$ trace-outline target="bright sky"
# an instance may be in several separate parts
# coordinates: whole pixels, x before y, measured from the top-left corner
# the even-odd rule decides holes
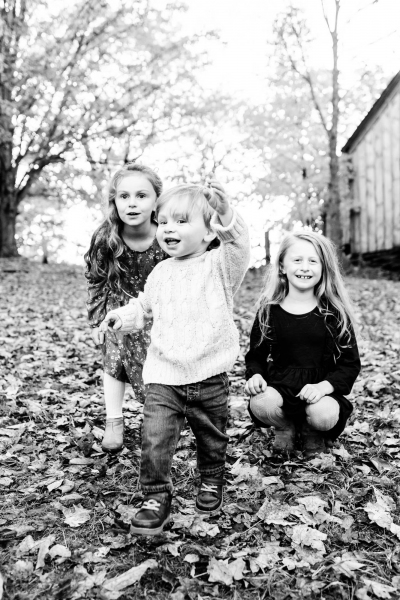
[[[240,92],[252,98],[258,98],[267,83],[269,44],[271,40],[272,24],[277,14],[290,4],[302,8],[306,15],[310,29],[315,37],[315,46],[311,54],[313,67],[331,67],[330,36],[324,19],[320,0],[216,0],[186,0],[189,9],[186,15],[185,27],[194,32],[213,29],[217,30],[226,46],[215,44],[215,58],[207,76],[208,83],[232,92]],[[341,70],[345,79],[350,82],[355,69],[362,63],[384,65],[389,77],[396,74],[400,67],[400,0],[356,0],[342,0],[340,29],[341,47]],[[329,19],[334,5],[334,0],[324,0],[325,8]]]

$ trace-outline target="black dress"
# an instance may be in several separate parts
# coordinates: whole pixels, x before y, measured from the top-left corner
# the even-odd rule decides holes
[[[306,403],[297,396],[304,385],[318,383],[325,380],[333,385],[334,391],[328,395],[339,403],[340,410],[338,423],[329,431],[323,433],[326,437],[333,440],[337,438],[343,430],[353,409],[351,402],[344,395],[349,394],[361,367],[356,340],[353,333],[348,348],[337,347],[337,320],[333,314],[326,317],[317,308],[305,314],[297,315],[289,313],[278,305],[271,305],[268,332],[268,339],[262,338],[257,315],[250,335],[250,349],[246,356],[246,380],[257,374],[261,374],[269,386],[277,390],[283,398],[283,410],[286,416],[300,426],[305,418]],[[249,410],[253,420],[259,426],[264,426]]]
[[[148,276],[157,264],[169,257],[160,247],[155,237],[148,249],[142,252],[132,250],[123,241],[123,252],[118,259],[120,264],[124,271],[121,291],[117,292],[111,289],[107,282],[103,280],[96,280],[90,272],[86,274],[88,282],[88,296],[87,303],[89,325],[93,328],[98,327],[109,311],[127,304],[131,298],[136,298],[139,292],[143,292]],[[103,356],[103,363],[104,371],[115,379],[131,384],[137,400],[144,402],[144,389],[142,379],[142,370],[150,340],[151,322],[141,331],[126,335],[109,330],[105,331],[105,341],[101,348]],[[98,241],[97,260],[101,266],[104,262],[104,258],[107,252],[107,241],[103,238]]]

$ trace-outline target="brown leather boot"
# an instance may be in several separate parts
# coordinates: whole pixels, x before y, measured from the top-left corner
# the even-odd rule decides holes
[[[223,503],[223,488],[225,481],[222,477],[202,476],[200,487],[197,494],[195,509],[197,513],[202,515],[204,517],[209,517],[217,515],[219,513]]]
[[[112,418],[106,419],[106,423],[105,432],[102,442],[102,449],[106,452],[114,453],[118,452],[122,449],[123,445],[124,431],[124,421],[122,416],[117,418]]]
[[[147,494],[142,502],[141,506],[136,514],[132,519],[131,533],[143,535],[156,535],[161,533],[165,525],[169,523],[170,518],[171,496],[170,492],[159,492],[157,493],[151,493]]]

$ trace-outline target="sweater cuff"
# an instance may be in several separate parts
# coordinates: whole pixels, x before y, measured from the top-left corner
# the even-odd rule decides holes
[[[119,318],[122,324],[121,328],[115,331],[122,333],[129,333],[140,330],[144,327],[144,318],[143,312],[139,303],[136,302],[134,303],[131,302],[126,305],[120,308],[112,310],[109,314],[111,316],[115,316]]]
[[[218,213],[214,213],[211,219],[211,223],[212,229],[216,232],[219,239],[224,243],[230,242],[235,240],[240,237],[246,227],[244,220],[236,210],[232,207],[233,215],[231,222],[228,226],[224,227],[219,221]]]

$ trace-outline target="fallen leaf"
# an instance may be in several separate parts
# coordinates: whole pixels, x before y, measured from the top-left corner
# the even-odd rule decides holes
[[[325,547],[323,543],[327,538],[326,534],[319,531],[311,528],[306,525],[297,525],[293,527],[291,535],[292,541],[294,543],[301,546],[309,546],[314,549],[319,551],[325,553]]]
[[[87,522],[90,518],[90,511],[84,508],[80,505],[76,505],[72,507],[72,510],[65,509],[65,517],[64,522],[72,528],[76,528]]]
[[[370,579],[363,578],[363,582],[366,584],[366,588],[372,591],[375,596],[386,599],[391,598],[392,593],[396,592],[396,588]]]
[[[36,566],[35,568],[36,570],[44,567],[45,562],[45,558],[49,550],[49,547],[54,543],[55,539],[55,535],[50,535],[40,540]]]
[[[127,587],[140,580],[141,578],[148,569],[152,569],[157,568],[158,564],[154,559],[148,559],[139,565],[134,567],[130,569],[124,573],[111,579],[106,580],[103,584],[103,586],[106,590],[113,591],[118,591],[123,590]]]
[[[49,554],[51,558],[59,557],[64,558],[69,558],[71,555],[71,551],[66,547],[60,544],[56,544],[49,550]]]
[[[328,506],[327,502],[323,500],[317,496],[306,496],[308,497],[297,498],[296,501],[301,504],[303,504],[307,511],[312,513],[314,516],[318,511],[321,507]]]
[[[264,520],[265,523],[269,524],[290,525],[286,518],[290,516],[291,508],[289,505],[274,501],[267,498],[259,510],[257,514],[257,518]]]
[[[209,564],[207,568],[207,572],[209,575],[209,582],[215,582],[222,583],[228,586],[232,585],[233,581],[233,575],[227,564],[212,557]]]
[[[335,564],[333,565],[333,569],[338,572],[350,578],[355,579],[354,571],[364,568],[365,564],[358,561],[353,558],[347,558],[343,555],[342,557],[335,557],[334,560]]]

